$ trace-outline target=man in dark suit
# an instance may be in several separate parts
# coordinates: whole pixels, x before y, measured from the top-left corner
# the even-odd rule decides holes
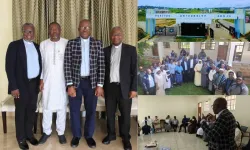
[[[217,98],[212,105],[213,109],[215,115],[216,113],[217,117],[213,127],[211,128],[210,129],[205,121],[204,120],[201,124],[201,126],[204,131],[209,139],[209,150],[235,150],[237,147],[234,139],[235,137],[235,133],[236,123],[235,119],[233,115],[227,108],[227,102],[225,98]]]
[[[188,77],[189,73],[188,75],[189,70],[188,66],[189,68],[187,59],[185,56],[184,61],[181,62],[181,65],[183,69],[183,77],[184,83],[187,83],[189,78],[189,75]]]
[[[132,103],[132,99],[136,97],[137,93],[137,53],[135,47],[124,43],[122,43],[123,37],[123,33],[121,27],[113,27],[111,33],[111,38],[112,44],[104,49],[105,57],[105,80],[104,85],[105,97],[105,101],[107,116],[107,127],[108,135],[102,140],[103,144],[110,144],[110,141],[116,140],[115,125],[115,113],[118,105],[119,110],[121,114],[119,121],[120,121],[119,126],[123,143],[124,149],[127,150],[131,150],[132,148],[130,141],[130,116]]]
[[[154,73],[152,73],[150,69],[147,69],[147,74],[144,75],[143,82],[143,90],[146,96],[147,95],[156,95],[156,86],[154,77]]]
[[[20,149],[30,149],[26,141],[27,140],[33,145],[38,145],[38,141],[34,137],[32,130],[34,122],[36,107],[37,109],[37,99],[39,91],[39,82],[41,71],[41,55],[39,49],[39,45],[33,42],[35,33],[35,29],[33,24],[29,23],[25,23],[22,28],[23,34],[23,38],[19,40],[11,42],[8,47],[6,57],[6,71],[8,79],[9,84],[8,89],[8,94],[10,94],[14,97],[15,107],[16,107],[15,112],[16,136]]]
[[[81,130],[80,109],[82,102],[82,97],[84,97],[84,105],[86,112],[86,119],[84,129],[84,136],[90,148],[95,148],[96,146],[95,140],[92,137],[94,133],[95,127],[95,119],[97,100],[97,96],[103,96],[103,89],[105,70],[104,54],[102,46],[102,42],[97,40],[90,36],[91,32],[91,24],[89,20],[81,20],[78,29],[80,36],[75,39],[69,41],[66,47],[64,59],[65,80],[66,82],[69,99],[71,122],[71,128],[73,136],[71,143],[71,147],[77,147],[80,139],[82,135]]]
[[[195,71],[194,73],[194,68],[197,63],[196,58],[195,60],[191,54],[190,57],[188,61],[188,66],[189,72],[188,70],[189,74],[189,80],[190,82],[194,82],[194,77]]]

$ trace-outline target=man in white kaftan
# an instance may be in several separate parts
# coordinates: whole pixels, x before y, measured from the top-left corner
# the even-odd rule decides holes
[[[194,69],[195,73],[194,85],[195,84],[197,86],[201,86],[201,74],[202,64],[202,60],[199,60],[197,64],[196,64]]]
[[[42,58],[42,71],[40,85],[40,89],[42,92],[43,119],[42,125],[44,133],[39,141],[39,144],[43,144],[48,139],[52,132],[51,126],[52,124],[52,118],[53,112],[57,112],[56,126],[57,134],[58,132],[59,142],[62,144],[66,143],[66,139],[64,135],[65,128],[66,122],[66,117],[67,105],[68,103],[65,83],[64,72],[64,54],[65,50],[68,40],[60,37],[60,33],[61,29],[58,23],[54,22],[50,24],[49,29],[50,39],[44,40],[46,41],[41,42],[40,47],[41,54]]]

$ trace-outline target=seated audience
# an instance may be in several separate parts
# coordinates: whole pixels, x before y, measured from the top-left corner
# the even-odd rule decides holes
[[[151,129],[149,125],[148,126],[147,121],[145,121],[145,124],[142,128],[142,132],[144,135],[148,135],[150,133]]]
[[[174,130],[175,133],[179,124],[179,122],[176,118],[176,116],[174,116],[174,119],[172,121],[172,127]]]
[[[156,132],[161,130],[161,126],[160,121],[158,118],[158,116],[155,116],[155,120],[153,121],[154,131]]]
[[[188,133],[191,134],[196,133],[197,121],[195,117],[193,116],[191,120],[189,122],[188,129]]]
[[[171,128],[171,119],[169,115],[168,115],[165,120],[165,131],[169,132]]]
[[[179,131],[180,133],[183,126],[186,134],[186,128],[188,124],[188,117],[187,119],[185,114],[184,117],[182,120],[182,124],[180,126]]]
[[[240,125],[238,121],[236,121],[235,135],[235,140],[237,147],[239,147],[241,143],[242,132],[241,129]]]

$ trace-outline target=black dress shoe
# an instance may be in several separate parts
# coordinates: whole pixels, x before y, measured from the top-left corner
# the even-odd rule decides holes
[[[51,135],[48,135],[44,133],[43,134],[41,138],[40,138],[38,143],[40,144],[44,144],[50,136]]]
[[[110,144],[111,141],[116,140],[115,136],[114,138],[109,138],[111,137],[107,136],[103,139],[102,143],[106,145]]]
[[[27,138],[27,139],[31,144],[35,146],[38,145],[38,140],[34,137],[30,138]]]
[[[29,150],[29,147],[25,140],[23,141],[18,142],[19,148],[22,150]]]
[[[130,141],[123,141],[124,150],[132,150],[132,147]]]
[[[79,145],[79,141],[81,139],[77,137],[73,137],[71,141],[71,147],[75,148]]]
[[[63,135],[58,135],[59,140],[60,144],[65,144],[67,142],[65,136]]]
[[[96,143],[94,139],[92,138],[87,138],[86,141],[89,147],[91,148],[95,148],[96,147]]]

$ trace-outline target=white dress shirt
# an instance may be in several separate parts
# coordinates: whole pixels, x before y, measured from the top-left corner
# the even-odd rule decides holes
[[[121,56],[122,46],[122,42],[120,45],[116,46],[113,45],[111,49],[111,62],[110,67],[111,65],[110,70],[110,80],[111,84],[113,82],[118,82],[119,84],[120,80],[120,64]]]

